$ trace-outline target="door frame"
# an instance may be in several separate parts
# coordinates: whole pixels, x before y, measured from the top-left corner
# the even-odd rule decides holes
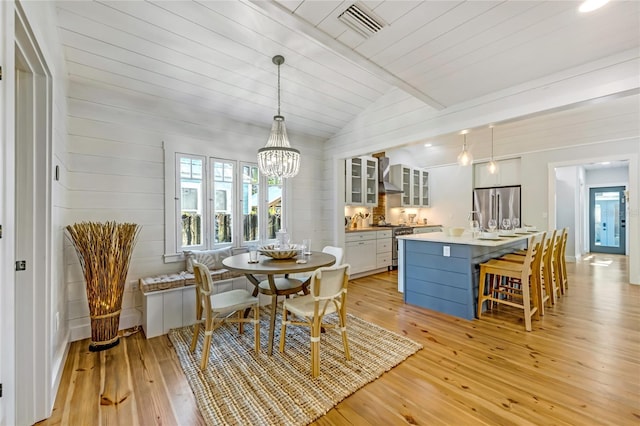
[[[616,185],[608,184],[606,186],[598,185],[589,186],[586,188],[588,200],[587,205],[588,203],[588,246],[589,252],[618,254],[627,255],[627,228],[626,224],[627,220],[627,205],[625,197],[625,192],[629,187],[625,184],[620,184]],[[612,190],[608,192],[620,192],[621,198],[620,197],[621,212],[624,212],[625,226],[623,230],[621,228],[620,237],[620,243],[618,248],[608,248],[609,246],[602,247],[595,251],[593,249],[595,245],[594,226],[594,214],[593,210],[594,204],[594,200],[592,200],[592,195],[594,190],[599,190],[603,191]]]
[[[0,425],[16,425],[15,412],[15,353],[14,349],[15,335],[15,319],[14,271],[13,267],[15,234],[14,229],[14,168],[15,164],[14,141],[14,90],[14,24],[14,4],[11,0],[0,2],[0,26],[2,33],[0,44],[0,64],[2,68],[2,79],[0,81],[0,134],[2,138],[0,149],[0,223],[2,227],[2,238],[0,238],[0,339],[3,343],[0,347],[0,381],[3,385],[3,395],[0,399]]]
[[[54,398],[51,381],[52,373],[51,289],[52,211],[51,201],[52,117],[52,77],[22,8],[19,2],[14,2],[15,7],[12,14],[15,18],[14,37],[14,105],[15,109],[14,126],[14,179],[12,187],[5,186],[5,190],[14,192],[14,251],[10,264],[13,275],[14,290],[13,294],[15,305],[27,308],[14,310],[14,362],[15,424],[31,424],[50,416]],[[27,271],[16,272],[12,261],[27,259]]]

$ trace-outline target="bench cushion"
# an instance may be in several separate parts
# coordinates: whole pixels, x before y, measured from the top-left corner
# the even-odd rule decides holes
[[[176,274],[170,274],[141,278],[139,280],[140,288],[144,294],[155,291],[166,290],[186,286],[195,285],[194,273],[184,272]],[[228,269],[218,269],[210,271],[211,275],[213,281],[220,281],[244,276],[244,274],[240,272],[227,270]]]
[[[183,273],[173,274],[160,275],[152,277],[141,278],[139,279],[140,287],[143,293],[170,289],[184,286],[186,281],[185,277]]]

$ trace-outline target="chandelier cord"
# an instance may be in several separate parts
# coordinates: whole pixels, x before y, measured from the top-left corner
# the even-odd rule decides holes
[[[280,108],[280,70],[280,64],[278,64],[278,88],[277,86],[278,94],[278,115],[281,115]]]
[[[491,130],[491,143],[492,141],[491,148],[491,159],[493,162],[494,154],[494,129],[492,125]]]

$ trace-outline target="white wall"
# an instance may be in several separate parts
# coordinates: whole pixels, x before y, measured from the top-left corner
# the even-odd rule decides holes
[[[615,186],[628,184],[629,174],[628,166],[621,167],[604,168],[594,169],[585,169],[585,184],[588,186],[602,186],[611,185]]]
[[[258,148],[265,146],[271,123],[271,117],[261,117],[260,126],[244,123],[237,123],[218,116],[209,116],[203,111],[166,113],[172,109],[151,99],[113,87],[95,86],[84,81],[72,79],[69,90],[69,146],[66,158],[68,166],[69,205],[66,220],[69,224],[81,221],[130,221],[142,225],[141,234],[134,250],[124,295],[120,328],[130,327],[141,323],[141,295],[136,289],[138,278],[164,273],[176,272],[184,269],[184,262],[164,263],[163,256],[165,248],[164,233],[165,211],[163,141],[186,146],[213,146],[217,157],[255,162]],[[285,210],[292,212],[289,231],[296,242],[311,237],[315,249],[319,248],[324,232],[321,216],[325,207],[322,201],[323,192],[318,190],[318,177],[322,172],[322,143],[316,139],[290,133],[289,137],[293,146],[301,150],[301,172],[287,183],[291,197],[291,204]],[[66,280],[68,303],[67,310],[73,341],[90,336],[88,308],[81,269],[73,248],[68,241],[66,247]]]
[[[581,231],[576,220],[578,212],[578,199],[580,190],[579,181],[579,170],[578,166],[559,167],[555,170],[556,184],[556,191],[555,195],[556,201],[556,216],[555,220],[558,231],[566,227],[569,231],[568,232],[566,256],[570,259],[574,260],[580,257],[581,253],[575,249],[577,249],[576,241]]]

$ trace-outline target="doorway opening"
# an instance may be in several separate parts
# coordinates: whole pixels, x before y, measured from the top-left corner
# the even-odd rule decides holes
[[[626,188],[622,186],[614,187],[602,187],[590,188],[589,199],[589,251],[593,253],[626,254],[626,203],[625,192]]]

